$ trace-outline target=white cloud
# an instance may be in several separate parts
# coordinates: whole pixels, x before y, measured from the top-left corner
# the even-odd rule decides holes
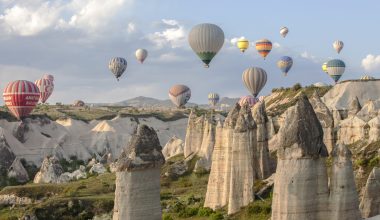
[[[281,47],[281,46],[278,42],[274,42],[273,44],[273,48],[277,49]]]
[[[158,59],[159,62],[176,62],[185,60],[184,58],[178,55],[173,52],[168,52],[170,53],[165,53],[160,55]]]
[[[368,54],[364,59],[363,57],[361,64],[365,71],[369,72],[380,71],[380,55],[374,56],[376,55]]]
[[[129,22],[128,24],[127,31],[129,33],[134,33],[136,30],[136,26],[133,22]]]
[[[186,43],[186,31],[184,26],[179,24],[179,22],[175,20],[173,20],[161,19],[162,23],[169,26],[169,27],[164,30],[160,32],[157,32],[150,34],[147,35],[147,39],[154,43],[157,48],[162,48],[165,46],[169,46],[172,48],[176,48],[184,46]]]
[[[305,51],[301,53],[300,56],[305,59],[309,60],[315,63],[318,63],[319,61],[317,58],[317,57],[306,51]]]

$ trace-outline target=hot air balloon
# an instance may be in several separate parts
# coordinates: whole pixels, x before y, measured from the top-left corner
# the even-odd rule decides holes
[[[237,42],[237,46],[241,51],[242,52],[244,53],[247,48],[248,50],[249,45],[249,41],[247,39],[243,38],[239,39]]]
[[[204,24],[199,24],[193,27],[190,32],[188,40],[190,45],[193,50],[205,64],[205,67],[209,67],[209,64],[213,58],[219,51],[222,47],[224,43],[225,38],[224,37],[224,33],[222,29],[216,25],[207,23],[202,23]]]
[[[240,106],[244,106],[244,105],[248,104],[250,108],[251,107],[253,106],[258,102],[260,101],[256,98],[252,96],[244,96],[240,98],[239,102],[238,102]]]
[[[340,52],[343,48],[344,47],[344,43],[341,41],[338,40],[333,43],[333,48],[338,52],[336,53],[340,53]]]
[[[85,105],[84,101],[80,100],[75,100],[73,104],[74,107],[81,107],[85,106]]]
[[[136,49],[135,55],[137,60],[142,64],[148,55],[148,51],[144,49],[138,49],[137,51]]]
[[[39,100],[40,96],[40,92],[37,86],[32,82],[24,80],[18,80],[9,83],[5,88],[3,93],[3,97],[5,104],[8,108],[11,113],[18,119],[22,119],[30,114],[36,106]]]
[[[281,57],[279,61],[277,63],[278,69],[279,67],[284,74],[286,76],[288,72],[291,68],[293,64],[293,61],[291,57],[287,56],[282,56],[284,57]]]
[[[327,62],[324,62],[322,66],[322,70],[326,73],[328,74],[327,69]]]
[[[210,105],[214,107],[216,106],[219,101],[219,95],[216,93],[209,93],[208,96],[208,100]]]
[[[258,97],[257,96],[261,90],[265,85],[267,80],[267,75],[264,69],[257,67],[252,67],[245,70],[242,75],[242,79],[245,86],[254,97]]]
[[[42,78],[43,79],[47,79],[52,81],[53,83],[54,81],[54,76],[49,74],[44,74]]]
[[[184,85],[178,84],[173,86],[172,86],[169,91],[169,97],[173,103],[174,104],[179,108],[182,107],[187,103],[191,96],[191,92],[190,88]]]
[[[126,59],[119,57],[113,57],[109,62],[109,67],[110,71],[114,74],[117,80],[119,81],[119,79],[126,69],[127,67],[127,63]]]
[[[45,103],[48,98],[49,98],[53,91],[54,87],[53,81],[50,80],[45,78],[41,78],[43,79],[36,80],[35,83],[39,89],[40,93],[40,97],[39,101],[43,103]]]
[[[290,30],[286,27],[281,27],[280,31],[280,35],[284,38],[285,38],[289,31]]]
[[[261,56],[265,59],[266,57],[270,52],[272,48],[272,42],[267,39],[263,39],[256,41],[256,49]]]
[[[345,64],[342,60],[336,59],[334,59],[327,62],[327,71],[330,76],[335,82],[335,83],[340,79],[343,74],[345,70]]]

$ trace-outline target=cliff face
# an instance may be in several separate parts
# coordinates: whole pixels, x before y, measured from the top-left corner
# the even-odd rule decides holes
[[[58,183],[60,175],[63,173],[63,169],[59,162],[57,158],[53,156],[49,156],[51,157],[46,157],[43,161],[41,167],[39,171],[35,176],[33,182],[36,183]]]
[[[362,200],[360,204],[360,208],[362,212],[363,217],[368,218],[368,217],[372,217],[378,215],[380,215],[380,168],[376,167],[372,170],[372,171],[368,178],[366,185],[364,189],[364,192]]]
[[[197,117],[195,113],[192,111],[189,116],[185,139],[184,154],[185,158],[192,154],[197,153],[200,148],[202,144],[204,131],[204,116]]]
[[[118,165],[116,175],[116,180],[115,201],[113,215],[113,220],[122,220],[126,219],[143,220],[160,220],[162,215],[160,201],[160,169],[165,160],[163,155],[161,152],[161,147],[156,132],[151,128],[145,125],[140,125],[137,129],[136,133],[132,136],[131,140],[121,155],[118,161]]]

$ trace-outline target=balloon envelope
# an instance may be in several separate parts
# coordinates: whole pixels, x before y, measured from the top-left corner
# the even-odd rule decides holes
[[[219,51],[222,47],[225,39],[223,30],[215,24],[203,23],[204,24],[199,24],[193,27],[190,32],[188,39],[190,46],[193,50],[204,63],[207,68],[213,58]]]
[[[54,86],[53,81],[50,80],[45,78],[41,78],[43,79],[36,80],[35,83],[36,85],[39,89],[40,93],[40,97],[39,101],[43,103],[45,103],[47,100],[51,95],[54,89]]]
[[[256,97],[265,85],[267,81],[267,75],[264,69],[257,67],[252,67],[245,70],[242,75],[242,80],[245,86],[254,97]]]
[[[340,52],[343,48],[344,47],[344,43],[341,41],[338,40],[334,42],[333,45],[333,46],[337,53],[341,53]]]
[[[244,106],[244,105],[248,104],[250,108],[251,107],[253,106],[258,102],[260,101],[256,98],[252,96],[244,96],[240,98],[239,102],[238,102],[240,106]]]
[[[261,56],[265,59],[266,57],[270,52],[272,48],[272,42],[267,39],[263,39],[256,41],[256,49]]]
[[[246,39],[239,39],[237,43],[237,47],[242,51],[240,52],[245,52],[246,48],[247,50],[249,46],[249,41]]]
[[[109,61],[109,65],[108,66],[111,72],[113,73],[117,80],[118,80],[125,71],[127,67],[127,62],[124,58],[118,57],[114,57]]]
[[[280,35],[284,38],[285,38],[289,31],[290,30],[286,27],[282,27],[280,30]]]
[[[340,79],[343,74],[345,70],[345,63],[341,60],[337,59],[333,59],[333,60],[328,61],[326,67],[327,65],[327,71],[330,77],[336,82]]]
[[[287,56],[282,56],[284,57],[281,57],[279,61],[278,60],[277,65],[281,70],[284,74],[286,76],[288,72],[291,68],[293,64],[293,59],[291,57]]]
[[[218,94],[216,93],[209,93],[208,96],[208,100],[210,105],[212,106],[216,106],[219,101],[220,98]]]
[[[322,70],[326,73],[328,74],[327,67],[327,62],[324,62],[322,65]]]
[[[36,106],[40,97],[40,92],[37,86],[32,82],[24,80],[19,80],[8,83],[3,92],[3,97],[5,104],[8,108],[11,113],[19,120],[29,115],[33,110]]]
[[[141,63],[143,63],[145,59],[146,59],[148,55],[148,51],[144,49],[138,49],[137,51],[136,49],[135,55],[137,60]]]
[[[191,92],[190,88],[184,85],[178,84],[173,86],[172,86],[169,91],[169,97],[173,103],[174,104],[178,107],[182,107],[183,106],[187,103],[191,96]]]
[[[48,79],[52,81],[54,81],[54,76],[49,74],[44,74],[42,78],[43,79]]]

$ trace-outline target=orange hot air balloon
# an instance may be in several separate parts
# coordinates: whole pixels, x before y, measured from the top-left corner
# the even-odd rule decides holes
[[[267,39],[263,39],[256,41],[256,49],[261,56],[265,59],[266,57],[270,52],[272,48],[272,42]]]
[[[33,110],[36,106],[39,100],[40,96],[40,92],[37,86],[32,82],[24,80],[18,80],[9,83],[5,88],[3,93],[3,97],[5,104],[8,108],[11,113],[19,120],[29,115]]]

